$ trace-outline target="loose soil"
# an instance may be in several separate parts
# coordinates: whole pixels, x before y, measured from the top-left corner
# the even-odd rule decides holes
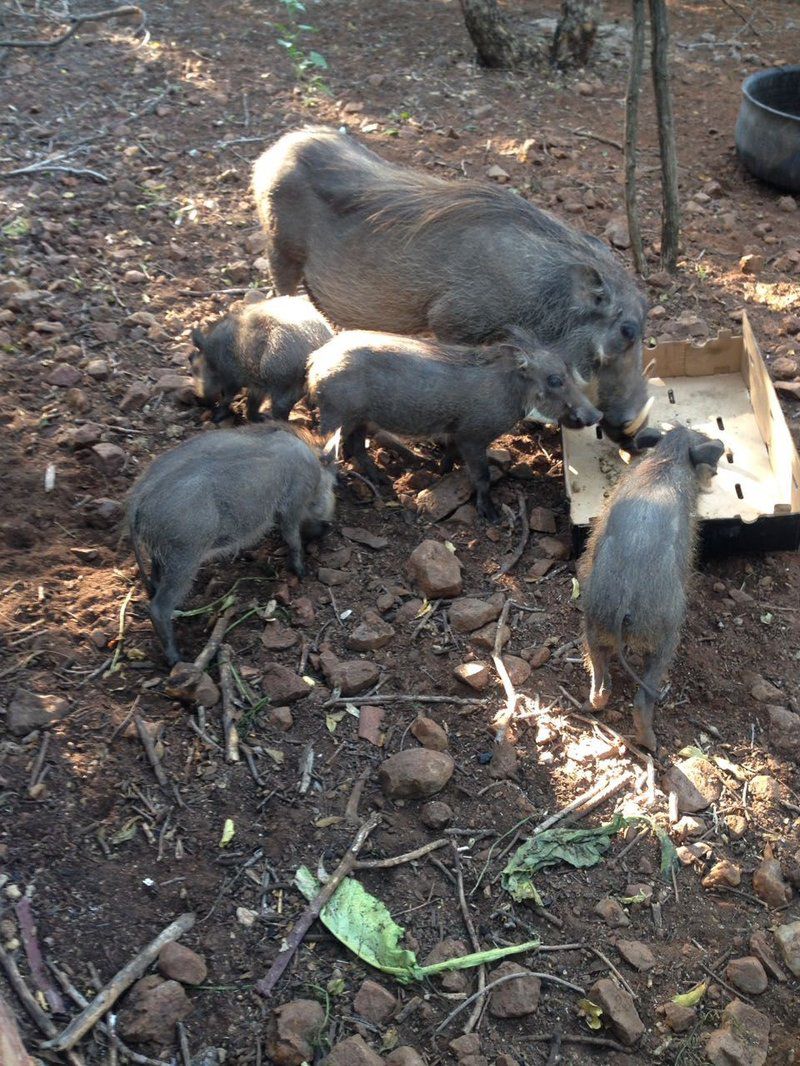
[[[7,52],[1,69],[5,171],[68,151],[64,164],[104,174],[32,173],[3,182],[2,274],[22,278],[35,299],[7,305],[0,322],[3,523],[0,699],[7,708],[17,687],[67,697],[71,713],[51,729],[43,785],[29,792],[31,768],[43,737],[0,734],[4,943],[14,940],[13,886],[31,895],[43,949],[86,992],[110,976],[180,912],[196,910],[198,923],[186,939],[210,964],[186,1024],[190,1048],[222,1047],[232,1063],[263,1062],[264,1016],[274,1003],[333,992],[324,1047],[359,1030],[375,1048],[411,1043],[433,1062],[455,1062],[447,1048],[469,1011],[434,1040],[432,1030],[458,1003],[435,985],[393,989],[405,1004],[421,996],[402,1021],[377,1028],[354,1017],[353,996],[370,971],[316,925],[268,1005],[253,990],[305,903],[290,883],[299,864],[335,866],[355,832],[341,818],[357,777],[368,771],[359,814],[382,813],[362,858],[399,854],[436,838],[420,821],[420,802],[385,802],[375,772],[384,756],[415,744],[408,725],[423,710],[447,728],[457,771],[441,797],[454,808],[462,865],[468,894],[488,859],[487,876],[468,899],[480,943],[487,948],[531,938],[584,947],[522,960],[587,989],[614,964],[635,992],[646,1035],[627,1053],[565,1043],[562,1062],[696,1063],[731,993],[713,980],[690,1033],[672,1036],[655,1008],[748,952],[750,933],[799,917],[796,901],[777,914],[754,896],[749,875],[770,851],[788,866],[798,847],[798,767],[769,746],[766,708],[750,695],[754,674],[767,678],[795,712],[800,698],[800,567],[794,554],[707,560],[698,573],[669,696],[659,711],[660,765],[669,765],[687,744],[724,758],[722,799],[703,814],[710,857],[661,881],[657,841],[648,834],[619,860],[621,837],[601,864],[585,871],[558,866],[538,875],[548,917],[512,902],[499,886],[500,854],[514,839],[594,784],[631,767],[630,785],[581,824],[599,824],[618,806],[637,804],[666,824],[665,796],[648,806],[646,774],[631,753],[573,712],[588,688],[576,640],[581,615],[572,597],[574,561],[557,562],[541,582],[525,576],[543,553],[536,533],[509,577],[498,569],[519,538],[519,528],[429,523],[414,510],[414,493],[438,480],[434,448],[409,473],[387,453],[380,460],[396,482],[377,500],[360,480],[343,477],[334,532],[311,552],[310,575],[301,585],[288,576],[277,541],[203,573],[187,608],[209,604],[239,581],[237,617],[252,612],[230,635],[235,664],[257,695],[266,661],[304,667],[315,683],[286,734],[270,724],[264,708],[242,725],[255,768],[221,758],[218,708],[208,712],[204,740],[190,726],[191,710],[165,697],[163,667],[127,542],[120,539],[112,506],[98,514],[97,499],[119,501],[150,458],[202,428],[201,413],[162,394],[139,410],[119,410],[129,385],[185,371],[190,328],[223,312],[244,289],[269,286],[248,185],[250,163],[279,133],[310,121],[346,126],[386,157],[456,179],[500,167],[520,192],[598,236],[621,210],[625,65],[613,56],[572,78],[546,71],[527,76],[478,69],[455,2],[311,3],[300,45],[326,57],[325,88],[297,78],[277,24],[291,20],[282,3],[180,1],[148,4],[148,39],[107,21],[52,50]],[[800,212],[743,172],[732,138],[743,75],[796,58],[800,19],[796,4],[767,2],[738,18],[728,5],[672,5],[675,98],[683,221],[683,259],[675,278],[658,273],[659,204],[658,157],[650,93],[643,99],[641,177],[643,225],[652,271],[652,336],[702,337],[733,328],[745,306],[768,362],[796,355],[800,336]],[[537,612],[511,611],[510,653],[545,646],[555,653],[521,687],[532,713],[512,727],[520,762],[515,779],[496,781],[489,774],[493,717],[505,701],[496,684],[482,706],[385,704],[383,749],[358,738],[355,717],[334,715],[317,657],[321,641],[345,658],[347,634],[378,600],[397,637],[371,657],[383,670],[380,692],[469,696],[452,671],[476,652],[437,606],[427,626],[402,606],[415,596],[404,570],[410,552],[427,536],[449,540],[463,564],[465,594],[485,598],[499,591]],[[400,921],[420,959],[447,935],[467,939],[446,848],[430,861],[359,876]],[[495,485],[500,503],[553,508],[562,537],[568,532],[558,435],[542,430],[502,439],[515,471]],[[532,1034],[589,1034],[571,991],[546,982],[536,1014],[504,1022],[485,1014],[479,1033],[489,1062],[503,1051],[530,1065],[548,1060],[548,1043],[530,1043]],[[798,1053],[797,982],[771,982],[767,995],[753,998],[771,1021],[769,1063],[790,1063]],[[598,900],[644,880],[661,900],[661,927],[648,905],[629,905],[630,928],[610,930],[594,910]],[[157,730],[163,767],[184,802],[159,788],[130,721],[133,706]],[[259,611],[274,599],[277,616],[300,633],[296,647],[275,654],[262,648]],[[736,894],[702,889],[700,876],[725,856],[745,872]],[[122,468],[110,473],[71,434],[87,424],[89,437],[124,449]],[[640,975],[618,957],[618,936],[650,943],[657,966]],[[179,623],[180,640],[195,655],[215,617],[209,611]],[[631,687],[617,674],[619,696],[603,721],[629,735]],[[779,781],[780,799],[754,800],[745,782],[764,773]],[[374,551],[341,536],[345,525],[388,537],[389,547]],[[39,22],[6,14],[5,36],[53,32]],[[125,595],[133,588],[118,667],[110,673]],[[315,753],[312,785],[301,795],[299,765],[309,744]],[[346,581],[331,590],[316,578],[318,565],[345,570]],[[87,1063],[107,1059],[100,1034],[80,1045]],[[79,368],[72,390],[47,383],[58,367]],[[739,258],[751,252],[765,257],[759,275],[740,273]],[[745,835],[734,841],[724,820],[734,813],[746,818]],[[797,441],[798,402],[789,396],[784,411]],[[624,23],[628,5],[609,2],[606,16]],[[482,829],[508,835],[491,855]],[[18,1011],[30,1048],[38,1038]],[[227,818],[236,836],[220,846]]]

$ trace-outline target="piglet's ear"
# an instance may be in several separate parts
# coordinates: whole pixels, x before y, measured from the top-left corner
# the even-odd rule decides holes
[[[205,347],[205,339],[203,334],[199,328],[192,329],[191,338],[193,343],[198,350],[204,351]]]
[[[725,447],[721,440],[715,439],[694,446],[690,448],[690,457],[694,466],[707,465],[715,469],[719,460],[724,453]]]
[[[639,451],[654,447],[659,443],[662,438],[663,434],[661,430],[655,427],[646,427],[637,434],[633,439],[633,443],[636,450]]]

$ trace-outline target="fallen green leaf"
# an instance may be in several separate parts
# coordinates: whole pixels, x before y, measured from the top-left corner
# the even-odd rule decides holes
[[[219,845],[221,847],[227,846],[233,838],[235,834],[235,828],[234,821],[229,818],[225,820],[222,834]]]
[[[618,897],[619,902],[624,906],[639,904],[646,902],[649,898],[648,894],[640,893],[632,896]]]
[[[620,815],[616,815],[611,822],[596,828],[582,829],[558,829],[546,830],[523,843],[512,855],[502,874],[502,886],[517,903],[531,898],[541,906],[541,898],[533,883],[533,875],[543,868],[565,862],[575,867],[581,868],[596,865],[610,845],[612,837],[625,825],[625,819]]]
[[[587,999],[580,999],[577,1004],[579,1014],[583,1017],[590,1029],[597,1030],[601,1028],[601,1019],[603,1012],[602,1008],[598,1005]]]
[[[264,751],[273,761],[277,765],[283,765],[285,758],[285,754],[282,750],[274,748],[265,748]]]
[[[687,993],[673,997],[673,1002],[678,1005],[689,1008],[695,1007],[703,998],[708,988],[709,980],[704,980],[697,985]]]
[[[383,972],[391,974],[402,983],[419,980],[436,973],[471,968],[522,952],[539,948],[540,941],[534,940],[518,945],[479,952],[427,966],[420,966],[413,951],[400,946],[399,942],[405,930],[396,924],[382,901],[368,893],[358,881],[352,878],[345,878],[320,915],[320,920],[330,932],[363,961]],[[295,883],[301,893],[310,901],[319,893],[321,885],[307,867],[300,867],[295,876]]]
[[[330,733],[335,733],[337,726],[347,712],[345,709],[337,712],[333,712],[326,714],[326,727]]]
[[[572,591],[571,598],[573,601],[578,599],[581,593],[580,584],[577,578],[573,577],[572,580]]]

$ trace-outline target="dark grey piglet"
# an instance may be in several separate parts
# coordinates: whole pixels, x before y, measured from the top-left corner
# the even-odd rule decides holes
[[[696,515],[698,495],[711,482],[724,449],[722,442],[680,425],[661,436],[658,430],[645,430],[634,440],[638,449],[655,444],[654,450],[625,472],[612,494],[590,537],[579,567],[587,664],[591,678],[590,705],[599,710],[607,705],[611,690],[608,660],[614,652],[639,686],[634,702],[634,720],[637,743],[654,752],[658,746],[653,726],[654,703],[660,696],[660,683],[675,653],[686,610],[686,592],[696,548]],[[624,654],[624,647],[644,654],[644,668],[640,679],[630,668]]]
[[[333,333],[325,319],[305,297],[288,296],[253,303],[223,317],[205,334],[196,328],[191,335],[197,351],[189,358],[196,392],[200,401],[214,408],[214,421],[219,422],[230,414],[230,404],[239,391],[247,387],[247,414],[252,421],[260,420],[260,408],[266,396],[270,396],[272,417],[286,420],[296,402],[304,395],[307,359],[310,353],[330,339]]]
[[[578,388],[572,372],[561,357],[538,347],[517,330],[506,342],[475,348],[445,345],[387,334],[353,331],[336,336],[312,356],[309,362],[309,393],[320,409],[320,428],[324,437],[340,428],[345,455],[354,457],[362,466],[371,467],[365,448],[365,433],[369,426],[407,437],[442,438],[463,457],[476,489],[478,512],[493,522],[499,517],[489,494],[490,479],[486,450],[490,443],[530,413],[575,429],[596,423],[601,415]]]
[[[139,569],[151,597],[151,620],[171,666],[181,658],[174,636],[172,614],[189,592],[200,566],[213,559],[230,556],[257,543],[276,525],[289,551],[289,565],[299,576],[304,574],[303,539],[321,535],[333,517],[335,474],[319,451],[287,427],[259,425],[200,434],[156,459],[132,488],[128,505],[128,525]],[[151,578],[146,575],[144,548],[151,558]]]

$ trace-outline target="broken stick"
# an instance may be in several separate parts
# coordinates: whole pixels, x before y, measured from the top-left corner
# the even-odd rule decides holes
[[[206,670],[216,655],[224,638],[230,618],[236,607],[235,600],[221,613],[214,626],[212,632],[206,645],[194,662],[194,666],[201,672]]]
[[[342,881],[352,872],[358,855],[370,834],[379,825],[379,818],[373,817],[361,826],[341,862],[317,895],[307,907],[286,938],[286,945],[278,954],[265,977],[256,983],[255,987],[257,992],[266,998],[270,997],[277,983],[302,942],[308,930],[337,890]]]
[[[185,913],[168,926],[133,959],[121,969],[81,1013],[72,1020],[62,1032],[42,1045],[42,1048],[60,1052],[70,1049],[89,1031],[131,985],[142,976],[150,965],[156,958],[164,945],[178,939],[195,925],[195,913]]]
[[[231,763],[239,762],[239,738],[237,726],[237,715],[234,703],[234,688],[230,645],[222,643],[219,648],[218,655],[219,674],[222,708],[222,721],[225,744],[225,754],[226,762]]]

